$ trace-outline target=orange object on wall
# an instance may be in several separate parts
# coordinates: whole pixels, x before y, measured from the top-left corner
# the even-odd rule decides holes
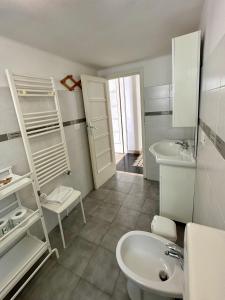
[[[82,89],[81,82],[81,80],[76,81],[73,77],[73,75],[68,75],[60,81],[62,85],[63,84],[69,91],[73,91],[76,87],[78,87]]]

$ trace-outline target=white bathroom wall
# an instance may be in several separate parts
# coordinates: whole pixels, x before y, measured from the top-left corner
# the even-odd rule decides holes
[[[82,93],[80,88],[73,92],[67,91],[59,82],[65,75],[72,74],[78,79],[80,74],[95,74],[95,70],[85,66],[48,53],[2,37],[0,37],[0,168],[11,165],[16,173],[22,174],[28,171],[28,166],[21,137],[14,138],[19,129],[11,96],[5,74],[5,67],[16,73],[23,74],[31,74],[43,76],[54,76],[56,80],[59,93],[59,98],[66,138],[69,154],[72,172],[71,176],[61,176],[51,184],[44,188],[46,192],[52,190],[57,183],[69,185],[81,190],[83,196],[87,195],[93,188],[92,176],[89,153],[89,149],[87,137],[84,111]],[[45,218],[49,231],[57,224],[55,216],[45,212]],[[27,199],[32,202],[29,189],[25,194]]]
[[[171,90],[170,86],[172,81],[172,59],[171,55],[158,57],[154,59],[141,61],[98,71],[98,76],[109,77],[116,75],[120,75],[125,76],[125,74],[134,73],[136,72],[141,74],[143,81],[141,85],[144,102],[144,115],[145,141],[146,163],[146,178],[153,180],[159,180],[159,167],[156,163],[154,158],[148,150],[151,144],[164,139],[194,139],[194,130],[191,128],[173,128],[172,123],[171,108],[172,110],[171,100]],[[172,41],[171,43],[171,52],[172,50]]]
[[[136,71],[143,72],[144,81],[143,84],[144,87],[159,85],[165,84],[171,82],[172,76],[172,66],[171,55],[166,55],[149,60],[145,60],[132,63],[104,69],[100,70],[97,72],[99,76],[108,77],[113,75],[111,74],[124,74]]]
[[[194,208],[194,221],[203,224],[222,229],[225,229],[225,186],[224,182],[225,176],[225,107],[225,18],[225,0],[206,0],[201,22],[201,26],[203,33],[203,59],[201,87],[200,110],[199,142],[198,146],[197,169]]]

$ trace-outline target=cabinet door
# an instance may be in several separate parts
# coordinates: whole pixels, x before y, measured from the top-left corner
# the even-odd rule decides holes
[[[200,57],[200,50],[201,32],[197,31],[189,34],[174,38],[172,41],[173,55],[173,127],[195,127],[197,123],[198,108],[199,86],[199,79]]]
[[[180,222],[185,223],[192,222],[193,204],[194,192],[195,172],[195,168],[190,168],[178,167],[174,166],[160,165],[160,215],[171,219]]]

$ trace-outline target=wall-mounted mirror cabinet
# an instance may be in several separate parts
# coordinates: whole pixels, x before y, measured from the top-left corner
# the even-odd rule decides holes
[[[200,59],[200,54],[201,32],[197,31],[192,33],[177,37],[172,39],[172,57],[173,79],[173,127],[196,127],[198,120],[198,109],[199,87]]]

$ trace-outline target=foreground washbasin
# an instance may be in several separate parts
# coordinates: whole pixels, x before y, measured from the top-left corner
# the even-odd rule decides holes
[[[153,155],[155,158],[157,163],[167,165],[183,166],[190,167],[195,167],[196,163],[194,157],[193,158],[193,153],[191,145],[191,142],[189,141],[190,146],[189,149],[183,149],[181,145],[177,144],[176,145],[177,140],[162,140],[164,141],[157,142],[150,146],[149,150]]]
[[[127,285],[128,293],[131,299],[132,300],[148,299],[161,300],[171,300],[171,298],[182,298],[183,290],[183,272],[179,261],[164,254],[168,249],[167,245],[170,241],[152,233],[141,231],[130,231],[121,237],[117,245],[116,252],[116,257],[120,268],[128,280]],[[167,274],[167,278],[163,281],[160,276],[161,271]]]

